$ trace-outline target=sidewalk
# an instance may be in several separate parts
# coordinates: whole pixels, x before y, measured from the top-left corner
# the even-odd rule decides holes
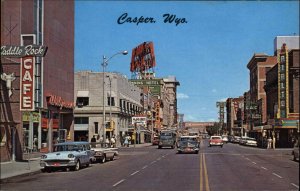
[[[0,178],[0,182],[6,181],[5,180],[5,179],[17,176],[24,175],[30,175],[35,173],[40,172],[40,166],[39,162],[40,162],[39,158],[35,158],[33,159],[21,161],[13,161],[0,163],[1,167],[0,166],[1,171]]]
[[[30,157],[30,160],[18,161],[13,161],[0,163],[0,182],[5,182],[6,179],[16,177],[14,176],[29,175],[41,172],[40,170],[41,168],[39,162],[40,164],[40,157],[34,156],[34,155]],[[136,144],[135,147],[133,146],[135,145],[130,145],[130,147],[119,147],[122,148],[126,148],[130,149],[131,148],[138,148],[150,146],[153,145],[150,143],[147,143],[143,144]]]

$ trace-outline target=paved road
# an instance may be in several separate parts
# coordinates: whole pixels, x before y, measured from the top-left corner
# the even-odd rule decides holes
[[[69,190],[74,191],[78,190],[125,191],[164,191],[168,190],[177,191],[200,191],[247,190],[298,190],[299,184],[299,163],[293,161],[289,151],[282,151],[264,150],[231,144],[226,144],[223,148],[215,147],[208,147],[205,141],[201,147],[201,152],[198,154],[176,154],[176,149],[158,149],[155,146],[143,148],[129,149],[124,148],[120,150],[120,157],[113,161],[108,162],[104,164],[93,164],[91,167],[82,169],[76,172],[61,172],[43,173],[25,177],[21,177],[13,179],[6,183],[1,185],[1,190]]]

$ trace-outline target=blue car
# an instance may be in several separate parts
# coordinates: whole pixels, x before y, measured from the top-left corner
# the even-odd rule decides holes
[[[41,171],[44,172],[50,172],[55,169],[63,169],[77,171],[82,167],[84,166],[88,167],[95,159],[94,157],[94,153],[91,149],[90,143],[86,142],[65,142],[63,143],[59,143],[54,145],[53,152],[45,154],[41,156],[40,165],[42,167]]]

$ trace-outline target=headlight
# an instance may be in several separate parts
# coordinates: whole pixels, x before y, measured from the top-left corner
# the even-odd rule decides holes
[[[41,159],[46,159],[47,157],[47,155],[43,155],[42,154]]]
[[[68,157],[69,158],[73,158],[76,157],[72,154],[69,154]]]

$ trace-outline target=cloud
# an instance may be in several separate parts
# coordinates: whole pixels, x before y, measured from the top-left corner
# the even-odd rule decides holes
[[[182,93],[178,93],[177,95],[177,99],[187,99],[190,97],[186,94]]]

